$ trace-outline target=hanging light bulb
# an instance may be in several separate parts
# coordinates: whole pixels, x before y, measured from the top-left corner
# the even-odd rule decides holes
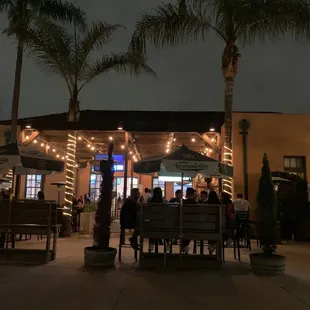
[[[109,140],[112,141],[113,139],[112,135],[111,137],[110,135]]]
[[[33,142],[34,143],[36,144],[37,142],[36,138]]]
[[[174,143],[176,140],[176,138],[173,138]]]
[[[170,149],[168,149],[167,148],[166,153],[169,153],[170,151]]]
[[[26,136],[25,139],[28,140],[29,140],[29,136]]]
[[[91,147],[91,150],[95,150],[95,147]]]
[[[47,150],[51,148],[50,147],[48,144],[46,147]]]
[[[134,152],[130,151],[130,155],[131,154]]]
[[[63,156],[62,159],[63,160],[66,158]]]
[[[41,147],[44,147],[44,143],[41,143]]]
[[[58,159],[60,157],[58,153],[56,156]]]
[[[211,153],[214,151],[211,149],[208,151]]]
[[[78,139],[79,140],[81,141],[82,139],[83,138],[79,136]]]
[[[56,149],[51,150],[54,152],[56,152]]]
[[[210,140],[213,142],[216,140],[213,138]]]
[[[89,148],[92,146],[89,144],[86,146]]]
[[[94,137],[91,137],[91,140],[94,140]]]
[[[78,167],[78,164],[76,164],[75,167]]]
[[[191,141],[194,142],[197,140],[194,138],[192,138]]]
[[[124,149],[126,147],[123,145],[121,145],[121,149]]]

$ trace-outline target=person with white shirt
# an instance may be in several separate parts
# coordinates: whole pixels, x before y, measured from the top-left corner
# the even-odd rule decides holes
[[[236,212],[239,211],[248,211],[248,213],[251,209],[251,206],[249,202],[247,200],[243,199],[243,194],[239,193],[238,195],[237,193],[237,199],[234,200],[233,203],[234,208]]]

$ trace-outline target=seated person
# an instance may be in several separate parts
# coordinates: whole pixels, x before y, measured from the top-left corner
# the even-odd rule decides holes
[[[140,192],[138,188],[133,188],[130,197],[129,197],[125,200],[120,213],[120,222],[121,230],[124,229],[133,229],[134,231],[132,236],[129,240],[132,248],[136,250],[139,250],[139,245],[137,241],[137,237],[139,236],[139,231],[136,226],[138,207],[138,201],[140,196]]]

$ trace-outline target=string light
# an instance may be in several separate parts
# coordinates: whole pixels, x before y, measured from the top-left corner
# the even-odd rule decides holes
[[[91,140],[94,140],[94,137],[91,137]]]
[[[29,136],[28,135],[24,138],[27,140],[29,140]]]
[[[58,158],[61,156],[58,154],[55,156]]]
[[[76,157],[76,148],[77,140],[75,136],[70,134],[68,134],[67,153],[66,175],[65,196],[65,201],[67,205],[67,207],[71,207],[72,203],[73,194],[75,185],[75,169],[76,165],[75,161]]]
[[[123,145],[121,145],[121,149],[124,149],[126,147]]]
[[[112,135],[111,137],[110,135],[109,140],[112,141],[113,139]]]
[[[44,147],[44,143],[41,143],[41,147]]]
[[[54,152],[56,152],[56,149],[51,150]]]
[[[191,141],[194,142],[197,140],[194,138],[192,138]]]
[[[95,149],[94,145],[92,148],[91,146],[91,150],[95,150]]]
[[[89,144],[86,146],[89,148],[92,146]]]
[[[213,138],[210,140],[213,142],[216,140]]]
[[[78,139],[80,142],[82,139],[82,137],[79,136]]]
[[[37,144],[37,140],[36,139],[32,142],[36,144]]]

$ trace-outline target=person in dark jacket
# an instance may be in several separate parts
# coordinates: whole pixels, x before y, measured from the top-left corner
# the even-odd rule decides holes
[[[139,236],[139,231],[136,226],[138,207],[138,201],[140,196],[140,192],[138,188],[133,188],[130,197],[129,197],[125,200],[120,213],[120,222],[121,230],[126,229],[133,229],[134,231],[132,236],[129,240],[131,245],[133,249],[139,250],[139,245],[137,241],[137,237]]]
[[[182,191],[179,189],[175,191],[175,197],[170,199],[169,203],[180,203],[180,202],[182,198]]]
[[[216,192],[212,190],[212,191],[209,192],[208,197],[207,204],[210,205],[220,205],[221,203],[221,202]],[[212,255],[216,248],[216,242],[212,241],[208,241],[208,246],[209,254]]]
[[[207,204],[208,196],[208,192],[204,190],[202,192],[201,190],[199,203],[203,204]]]
[[[153,194],[151,198],[150,198],[148,202],[151,203],[163,203],[165,202],[163,196],[162,189],[159,187],[157,187],[153,189]],[[154,245],[156,241],[160,244],[163,244],[162,240],[157,240],[150,238],[149,241],[149,252],[152,252],[154,247]]]
[[[39,200],[45,200],[45,196],[43,191],[39,191],[37,194],[38,201]]]
[[[182,201],[184,205],[188,205],[197,204],[197,202],[195,199],[195,194],[196,194],[194,189],[189,187],[186,191],[186,199]],[[189,251],[190,240],[184,240],[183,238],[182,243],[182,250],[184,254],[187,254]]]

